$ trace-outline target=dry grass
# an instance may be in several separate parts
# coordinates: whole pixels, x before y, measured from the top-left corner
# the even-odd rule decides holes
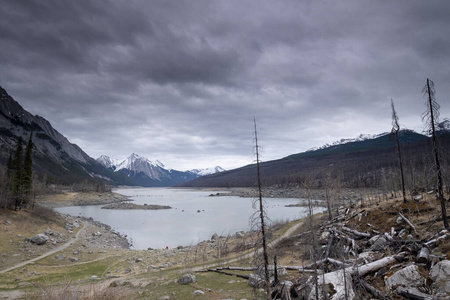
[[[97,284],[81,285],[77,284],[70,280],[66,280],[61,284],[56,286],[52,284],[40,284],[36,290],[36,288],[25,293],[24,298],[30,300],[37,300],[41,299],[50,300],[110,300],[131,299],[135,299],[134,291],[129,286],[118,286],[114,287]]]

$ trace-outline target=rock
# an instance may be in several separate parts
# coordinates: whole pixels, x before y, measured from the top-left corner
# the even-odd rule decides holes
[[[235,235],[236,238],[239,239],[243,238],[243,236],[244,236],[242,232],[236,232]]]
[[[200,290],[196,290],[191,294],[194,295],[203,295],[206,293]]]
[[[430,273],[430,277],[433,282],[432,286],[433,290],[437,293],[443,294],[447,296],[450,296],[450,260],[443,260],[438,263],[431,268]]]
[[[413,287],[417,288],[419,287],[423,287],[425,282],[424,278],[421,276],[416,265],[410,265],[396,272],[390,276],[385,276],[385,281],[386,287],[390,290],[394,289],[398,286],[409,287]]]
[[[404,223],[404,219],[399,216],[398,218],[397,216],[396,223],[398,225],[399,225],[403,223]]]
[[[95,275],[94,275],[90,277],[91,282],[92,281],[96,280],[100,280],[100,277]]]
[[[352,300],[356,297],[353,289],[352,278],[349,273],[345,273],[341,270],[329,273],[328,273],[323,276],[324,277],[320,276],[319,285],[319,299],[323,300],[323,292],[322,287],[325,286],[325,291],[327,292],[329,300],[336,300],[345,299]],[[308,282],[311,287],[311,291],[307,299],[310,300],[315,300],[316,298],[314,285],[314,281],[313,277],[309,277]]]
[[[69,261],[72,262],[77,262],[78,260],[78,258],[74,257],[69,258]]]
[[[35,243],[37,245],[42,245],[46,243],[48,239],[48,237],[46,235],[41,233],[42,234],[38,234],[31,238],[31,242]]]
[[[219,239],[219,235],[215,233],[211,236],[211,239],[209,240],[213,241],[217,241]]]
[[[8,225],[12,225],[12,224],[9,220],[5,220],[4,223]]]
[[[196,279],[195,275],[190,274],[186,274],[182,276],[178,281],[179,285],[180,284],[186,285],[197,282],[196,281]]]
[[[131,273],[131,268],[126,268],[124,272],[126,274]]]
[[[328,231],[323,231],[319,239],[320,242],[324,244],[327,243],[330,236],[330,232]]]
[[[65,256],[61,255],[55,255],[55,259],[60,260],[65,260]]]
[[[256,274],[250,274],[248,282],[250,286],[251,286],[254,288],[260,288],[265,286],[265,280],[260,275]]]
[[[135,261],[137,263],[139,263],[143,261],[141,258],[136,258]]]
[[[389,243],[384,235],[373,236],[369,241],[369,244],[371,244],[370,250],[375,251],[379,251],[384,249],[384,247]]]

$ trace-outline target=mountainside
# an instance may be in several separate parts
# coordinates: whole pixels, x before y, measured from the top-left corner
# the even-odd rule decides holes
[[[90,157],[78,146],[69,142],[65,137],[52,127],[50,123],[42,117],[32,115],[27,111],[6,92],[7,91],[0,86],[0,160],[4,165],[12,150],[16,148],[19,136],[26,142],[32,133],[33,146],[33,168],[40,173],[47,174],[51,182],[62,183],[69,183],[80,180],[109,177],[111,173],[96,161]]]
[[[126,159],[122,161],[111,159],[109,156],[103,155],[96,160],[105,167],[117,173],[124,175],[137,185],[149,187],[169,186],[173,186],[181,184],[207,174],[217,173],[223,171],[222,167],[217,167],[210,169],[197,169],[189,171],[179,171],[171,169],[165,169],[164,164],[157,160],[153,161],[133,153]]]
[[[291,155],[281,159],[260,163],[261,179],[264,186],[295,186],[302,185],[307,178],[313,178],[318,188],[326,184],[327,178],[333,178],[339,186],[353,188],[367,188],[374,187],[393,190],[399,186],[399,173],[397,149],[394,137],[390,134],[380,134],[372,138],[340,143],[319,149]],[[409,188],[421,187],[434,188],[430,166],[434,161],[430,146],[430,138],[410,130],[403,130],[399,133],[406,179]],[[256,165],[252,164],[236,169],[198,178],[183,185],[187,187],[249,187],[256,186]],[[445,121],[439,126],[440,130],[439,136],[442,149],[450,149],[450,126],[450,122]],[[442,151],[441,156],[444,163],[444,171],[449,169],[450,151]],[[450,172],[443,173],[450,180]]]

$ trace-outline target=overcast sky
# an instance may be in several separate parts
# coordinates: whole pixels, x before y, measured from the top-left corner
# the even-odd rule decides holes
[[[0,0],[0,85],[27,110],[48,119],[56,129],[94,158],[103,154],[122,160],[133,152],[153,160],[159,159],[166,167],[181,170],[219,166],[230,169],[254,162],[253,131],[253,116],[257,121],[263,161],[280,158],[344,138],[352,138],[362,133],[377,134],[391,130],[391,97],[395,103],[402,127],[422,132],[421,114],[426,109],[421,91],[428,77],[434,81],[442,119],[450,116],[450,1],[386,1],[363,0],[347,1],[208,1],[56,1],[28,1]]]

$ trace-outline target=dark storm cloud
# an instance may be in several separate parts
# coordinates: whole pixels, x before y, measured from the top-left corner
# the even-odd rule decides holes
[[[450,113],[447,97],[450,93],[450,43],[448,39],[450,2],[394,1],[170,1],[0,1],[0,84],[27,109],[50,120],[56,128],[94,157],[104,154],[122,158],[133,152],[159,160],[174,168],[203,167],[220,164],[226,167],[235,167],[252,162],[253,116],[257,118],[265,160],[274,159],[347,137],[353,137],[361,133],[378,133],[390,130],[390,99],[394,98],[401,124],[420,131],[424,99],[420,92],[428,76],[435,81],[442,116],[448,117]]]

